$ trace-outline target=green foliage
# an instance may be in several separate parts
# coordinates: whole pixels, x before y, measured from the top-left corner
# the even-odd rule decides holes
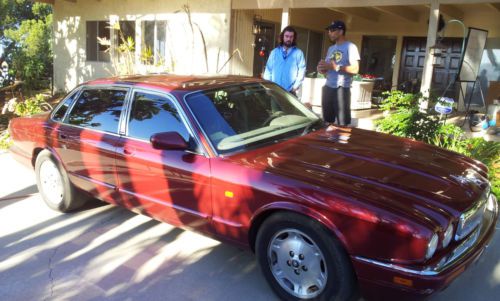
[[[468,149],[468,143],[466,138],[465,140],[465,132],[459,127],[455,125],[451,124],[441,124],[436,131],[434,136],[431,142],[431,144],[450,150],[457,152],[457,153],[466,154]]]
[[[405,93],[401,91],[397,90],[387,91],[381,94],[386,97],[381,103],[380,108],[384,111],[388,111],[398,109],[410,109],[417,108],[419,104],[419,99],[422,98],[422,94],[417,94]]]
[[[489,177],[493,193],[499,198],[500,196],[500,142],[486,141],[481,138],[471,138],[466,140],[467,144],[467,151],[465,154],[477,160],[482,162],[488,166],[489,170]]]
[[[468,156],[484,163],[489,168],[489,178],[492,186],[492,190],[498,198],[500,196],[500,142],[485,141],[483,138],[465,138],[464,131],[458,126],[451,124],[442,124],[439,119],[437,113],[424,113],[419,110],[419,104],[420,94],[410,94],[399,91],[384,92],[386,98],[382,103],[382,108],[385,112],[386,118],[374,122],[378,131],[422,141]]]
[[[4,132],[0,134],[0,150],[8,149],[12,144],[12,140],[10,138],[10,134],[6,131],[4,131]]]
[[[375,122],[377,130],[398,136],[410,138],[423,141],[430,143],[434,138],[434,134],[440,127],[439,119],[437,115],[430,114],[419,111],[419,102],[422,97],[421,94],[413,94],[395,90],[396,91],[384,92],[383,95],[387,97],[381,102],[381,109],[385,111],[386,118]]]
[[[10,66],[10,70],[15,71],[16,78],[24,81],[25,85],[28,89],[35,89],[44,87],[44,83],[40,79],[51,76],[52,70],[52,52],[51,48],[52,26],[52,9],[50,5],[26,0],[0,0],[0,43],[5,46],[4,55]]]
[[[52,71],[52,51],[51,47],[52,27],[52,15],[49,15],[42,19],[23,20],[18,29],[9,29],[5,31],[5,36],[15,42],[16,46],[11,54],[12,58],[12,68],[17,71],[17,77],[24,81],[25,85],[28,89],[37,89],[43,87],[42,78],[50,76]]]
[[[47,103],[45,98],[46,97],[41,94],[37,94],[37,95],[17,104],[16,105],[14,113],[19,116],[27,116],[40,113],[44,111],[45,111],[44,107],[50,107]]]
[[[4,40],[4,31],[10,29],[15,29],[21,20],[34,19],[36,16],[33,10],[33,6],[40,6],[51,7],[45,4],[33,4],[33,1],[25,0],[0,0],[0,41],[6,46],[8,47],[9,41]],[[40,14],[41,10],[37,8],[36,12]]]

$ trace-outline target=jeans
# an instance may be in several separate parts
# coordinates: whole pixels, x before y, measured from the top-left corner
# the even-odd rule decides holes
[[[322,89],[322,108],[323,118],[325,122],[334,123],[341,125],[349,125],[351,122],[350,99],[351,95],[350,88],[338,87],[340,88],[332,88],[325,85]]]

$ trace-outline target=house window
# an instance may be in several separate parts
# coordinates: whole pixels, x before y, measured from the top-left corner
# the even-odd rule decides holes
[[[167,21],[142,21],[142,37],[141,62],[145,64],[153,64],[160,65],[164,64],[166,53],[166,32]]]
[[[114,31],[114,43],[115,47],[118,47],[123,44],[127,44],[130,46],[134,45],[135,47],[135,38],[136,34],[135,21],[120,21],[118,22],[119,26],[119,30]]]
[[[110,62],[110,55],[108,50],[108,46],[99,43],[98,38],[107,39],[109,42],[110,36],[110,29],[109,22],[105,21],[86,21],[86,61]]]

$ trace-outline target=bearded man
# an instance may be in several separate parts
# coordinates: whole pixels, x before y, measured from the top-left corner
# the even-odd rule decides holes
[[[306,68],[306,64],[303,52],[296,47],[297,33],[295,29],[291,26],[286,26],[280,34],[280,42],[279,46],[272,50],[269,56],[264,73],[263,78],[274,82],[286,90],[297,96],[297,92],[301,86],[304,79]]]

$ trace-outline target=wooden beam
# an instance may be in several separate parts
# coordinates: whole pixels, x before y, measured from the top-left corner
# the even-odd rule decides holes
[[[414,22],[418,22],[419,20],[419,13],[416,11],[406,6],[378,6],[373,8],[376,9],[384,13],[386,13],[403,19],[409,21]]]
[[[451,5],[447,5],[441,4],[439,8],[441,13],[453,19],[463,20],[464,16],[464,12],[460,9],[455,6]],[[430,8],[430,5],[426,5],[426,7]]]
[[[339,12],[345,15],[350,15],[363,18],[364,19],[374,22],[378,21],[380,14],[379,12],[373,9],[369,8],[360,7],[356,8],[339,8],[333,7],[328,9]]]
[[[498,12],[500,12],[500,3],[489,3],[488,5],[492,8],[496,10]]]

